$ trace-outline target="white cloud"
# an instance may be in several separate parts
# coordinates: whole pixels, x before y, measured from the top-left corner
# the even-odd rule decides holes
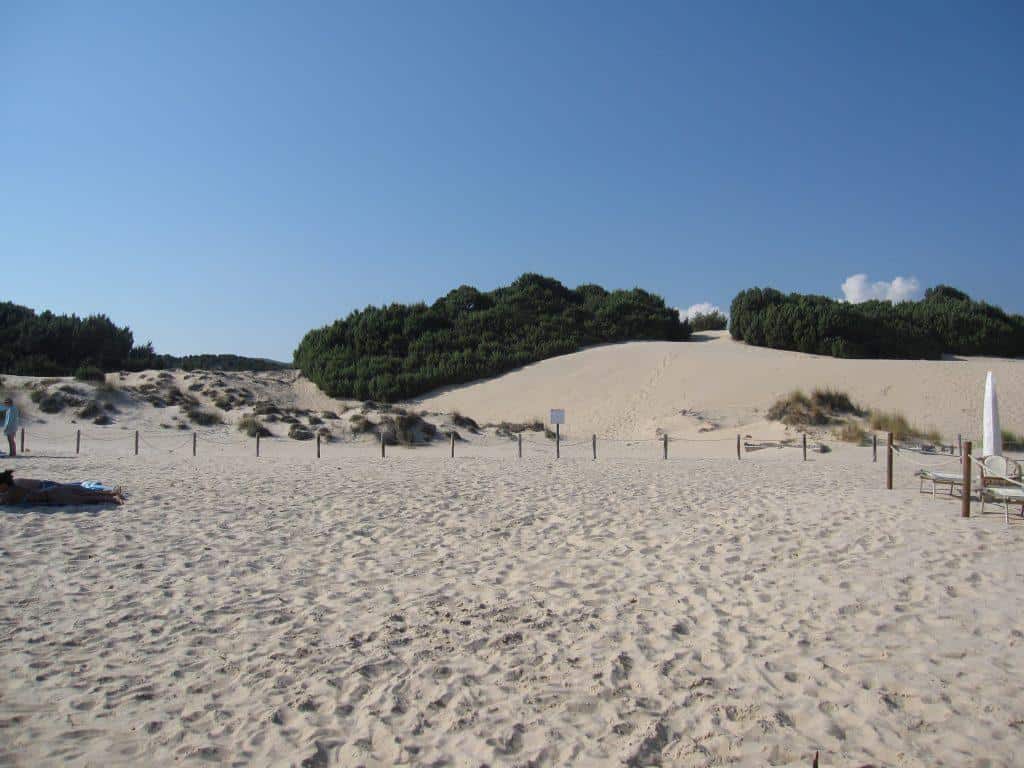
[[[867,274],[862,273],[848,276],[841,286],[846,301],[852,303],[859,303],[870,300],[888,300],[894,302],[899,302],[915,299],[920,296],[920,284],[916,277],[905,277],[897,276],[890,282],[885,281],[869,282]]]
[[[728,316],[720,307],[709,302],[703,302],[694,304],[685,310],[677,308],[681,319],[685,319],[689,320],[694,318],[697,314],[706,315],[715,312]]]

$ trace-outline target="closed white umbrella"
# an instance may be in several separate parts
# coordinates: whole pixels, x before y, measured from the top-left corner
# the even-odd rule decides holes
[[[994,377],[991,371],[987,373],[986,381],[983,418],[983,456],[1002,455],[1002,438],[999,420],[997,398]]]

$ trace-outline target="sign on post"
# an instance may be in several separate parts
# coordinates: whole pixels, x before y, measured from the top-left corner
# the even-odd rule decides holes
[[[550,423],[553,425],[560,425],[565,423],[565,413],[564,409],[550,409]]]

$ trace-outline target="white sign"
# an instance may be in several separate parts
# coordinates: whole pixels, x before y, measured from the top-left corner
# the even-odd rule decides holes
[[[551,409],[550,414],[550,423],[553,425],[558,425],[565,424],[565,413],[564,409]]]

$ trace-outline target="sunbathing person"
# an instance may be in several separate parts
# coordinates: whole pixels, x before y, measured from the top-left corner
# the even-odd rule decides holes
[[[120,504],[125,500],[121,487],[109,488],[93,482],[81,483],[59,483],[51,481],[28,479],[14,479],[12,470],[0,472],[0,504],[5,505],[23,504],[34,505],[73,505],[109,503]]]

